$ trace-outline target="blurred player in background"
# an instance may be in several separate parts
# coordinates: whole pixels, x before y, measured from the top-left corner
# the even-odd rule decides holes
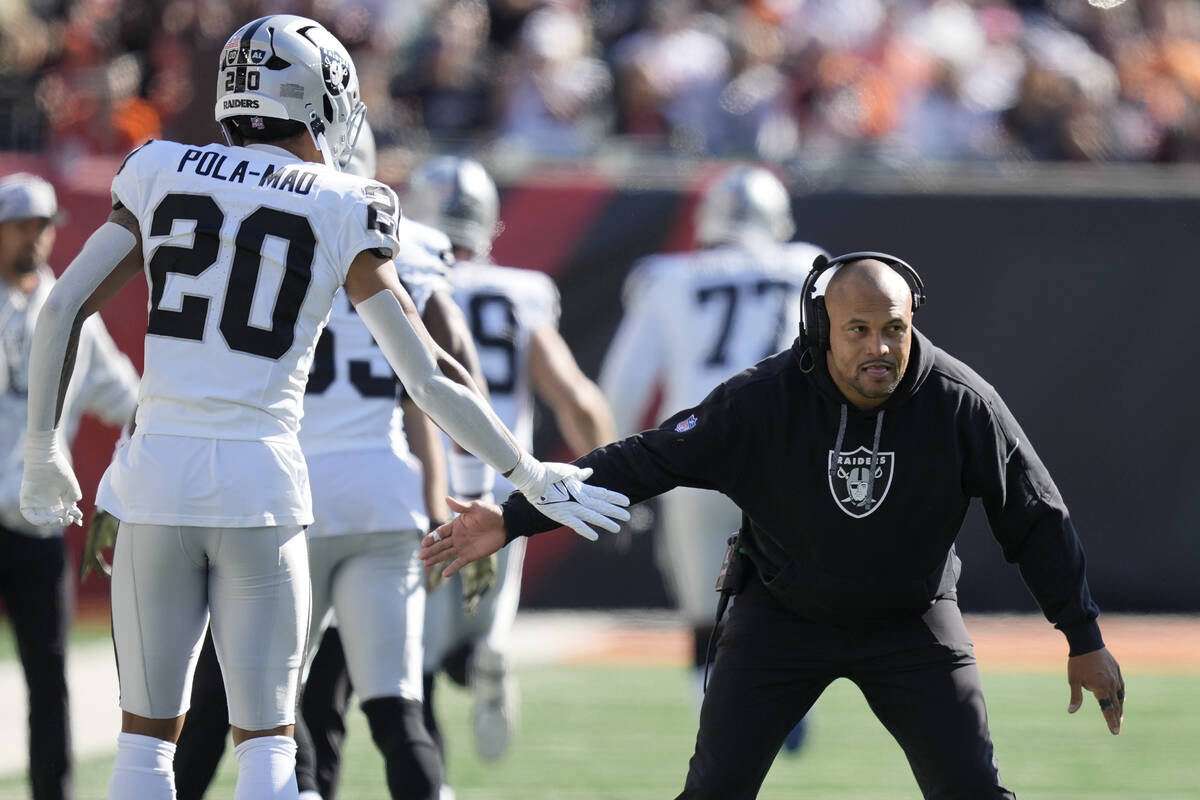
[[[65,659],[68,627],[74,609],[62,526],[34,526],[21,515],[19,500],[26,424],[30,349],[35,324],[56,280],[46,261],[54,245],[59,214],[55,190],[47,181],[29,173],[17,173],[0,180],[0,362],[0,455],[5,461],[0,478],[0,594],[12,624],[28,688],[30,779],[33,800],[74,797]],[[61,453],[68,454],[82,413],[88,411],[109,425],[121,425],[131,418],[136,402],[138,375],[132,364],[116,347],[100,319],[91,318],[80,329],[75,375],[62,398],[62,420],[56,445]]]
[[[498,230],[499,199],[495,184],[482,166],[473,160],[448,156],[432,159],[413,173],[404,201],[405,213],[448,234],[457,260],[451,272],[455,300],[467,316],[495,411],[527,448],[532,445],[534,394],[549,406],[569,449],[584,454],[610,439],[615,431],[610,410],[599,388],[582,373],[557,328],[559,312],[558,290],[547,275],[536,271],[496,266],[487,259]],[[502,756],[510,743],[517,707],[506,649],[518,605],[525,547],[516,545],[500,553],[498,582],[469,614],[459,599],[462,591],[441,591],[431,594],[427,602],[425,644],[426,722],[444,749],[433,705],[434,676],[443,668],[458,682],[468,682],[474,694],[473,725],[475,743],[481,757],[489,762]],[[513,488],[507,480],[489,475],[475,458],[449,453],[451,491],[458,497],[507,497]]]
[[[123,720],[108,796],[152,800],[174,797],[172,758],[186,708],[192,673],[211,611],[213,636],[225,681],[239,770],[235,798],[297,798],[293,720],[310,614],[309,566],[303,528],[313,522],[307,469],[298,441],[301,400],[317,341],[340,285],[416,402],[445,429],[581,534],[595,538],[591,524],[613,530],[628,513],[581,483],[587,472],[537,462],[522,449],[485,404],[465,371],[430,340],[390,260],[399,250],[396,194],[381,184],[344,173],[365,114],[354,65],[342,44],[312,19],[279,14],[247,23],[228,40],[219,57],[215,114],[230,144],[196,148],[169,141],[153,141],[128,156],[111,185],[115,210],[87,242],[47,298],[31,346],[22,514],[37,525],[78,523],[80,489],[62,447],[59,398],[76,356],[76,326],[143,270],[150,284],[150,307],[136,430],[106,471],[96,501],[121,521],[112,576],[113,634],[118,659]]]
[[[625,312],[601,370],[600,384],[611,405],[620,437],[629,435],[659,421],[648,419],[656,390],[662,390],[662,407],[671,411],[696,405],[717,384],[790,344],[799,322],[800,294],[806,275],[822,248],[803,242],[787,243],[795,231],[787,190],[774,175],[761,167],[740,165],[723,171],[703,193],[695,213],[695,237],[699,250],[648,257],[633,268],[624,287]],[[741,513],[731,500],[710,490],[678,488],[662,496],[656,555],[665,582],[692,631],[698,697],[702,690],[718,597],[713,588],[729,535],[741,527]],[[790,750],[798,748],[805,730],[801,721],[787,742]]]

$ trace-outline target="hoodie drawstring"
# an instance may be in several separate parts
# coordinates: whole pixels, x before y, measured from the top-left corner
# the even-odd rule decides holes
[[[877,414],[876,425],[871,454],[870,469],[868,479],[867,504],[868,510],[872,508],[875,503],[873,492],[877,467],[878,467],[878,456],[884,413],[881,408]]]

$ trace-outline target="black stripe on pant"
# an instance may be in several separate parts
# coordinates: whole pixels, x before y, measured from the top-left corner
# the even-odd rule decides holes
[[[835,678],[848,678],[860,688],[873,712],[902,747],[925,798],[929,800],[1015,799],[1000,783],[992,746],[979,673],[971,644],[955,599],[939,599],[925,615],[881,628],[842,628],[816,625],[797,616],[774,599],[755,576],[734,603],[723,634],[702,710],[696,745],[680,800],[742,800],[755,797],[788,731]]]

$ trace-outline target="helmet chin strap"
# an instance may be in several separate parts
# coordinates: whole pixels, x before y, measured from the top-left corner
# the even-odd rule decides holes
[[[316,142],[318,149],[321,153],[325,164],[330,167],[340,170],[340,166],[336,162],[334,158],[330,147],[323,131],[316,134]]]

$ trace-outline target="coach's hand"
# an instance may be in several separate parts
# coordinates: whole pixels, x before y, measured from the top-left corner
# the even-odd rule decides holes
[[[447,498],[449,505],[459,516],[427,535],[422,542],[423,547],[418,556],[428,566],[439,565],[444,561],[453,559],[441,573],[443,577],[451,577],[469,563],[492,556],[506,544],[506,534],[500,506],[476,501],[464,504],[452,498]]]
[[[80,566],[79,580],[82,582],[90,572],[95,572],[107,578],[111,578],[111,566],[105,559],[101,551],[111,548],[115,544],[119,523],[116,518],[102,509],[95,508],[86,534],[83,555]]]
[[[1068,713],[1075,713],[1082,706],[1082,690],[1086,689],[1095,695],[1112,735],[1119,734],[1122,721],[1125,696],[1125,686],[1118,663],[1106,647],[1068,659],[1068,678],[1071,693]]]
[[[573,530],[584,538],[594,541],[599,537],[591,525],[614,533],[620,530],[619,522],[631,518],[627,508],[629,501],[627,497],[617,492],[584,483],[592,473],[591,468],[581,469],[569,464],[537,462],[527,454],[523,454],[517,466],[507,477],[540,513],[552,520]]]
[[[55,431],[29,431],[26,435],[23,476],[20,493],[20,509],[25,518],[34,525],[43,526],[80,524],[83,516],[76,503],[82,497],[81,490],[68,460],[58,448]]]

